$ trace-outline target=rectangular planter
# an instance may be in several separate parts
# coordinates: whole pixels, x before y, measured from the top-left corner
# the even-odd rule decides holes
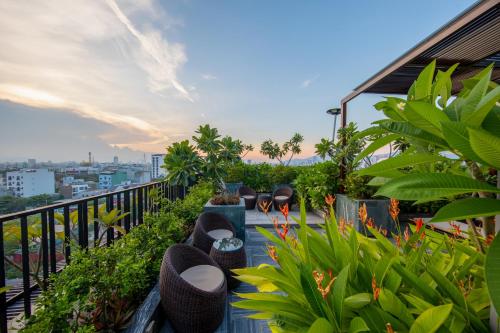
[[[365,232],[359,216],[359,207],[364,203],[366,204],[368,217],[374,219],[374,222],[377,228],[381,227],[386,229],[390,232],[396,232],[395,224],[389,214],[388,210],[390,202],[388,199],[369,199],[363,200],[353,199],[343,194],[336,194],[336,211],[335,211],[337,220],[344,218],[347,223],[353,223],[355,229],[360,232]]]
[[[241,198],[239,205],[212,205],[209,200],[204,207],[204,211],[209,212],[216,212],[221,214],[225,216],[233,225],[236,231],[236,237],[245,242],[245,208],[244,199]]]

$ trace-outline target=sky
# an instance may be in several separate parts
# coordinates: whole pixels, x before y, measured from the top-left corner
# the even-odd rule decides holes
[[[472,4],[470,0],[433,0],[407,1],[395,0],[313,1],[259,0],[255,1],[159,0],[39,0],[21,1],[7,0],[0,3],[0,161],[22,161],[32,157],[42,161],[82,161],[92,152],[96,161],[110,161],[117,155],[121,161],[139,161],[153,153],[162,153],[170,143],[190,138],[198,126],[206,123],[218,128],[220,133],[252,144],[257,148],[248,158],[260,159],[258,148],[261,142],[269,138],[281,143],[299,131],[304,137],[302,158],[314,155],[314,145],[323,137],[331,137],[333,120],[325,111],[338,106],[341,99],[355,87]],[[349,104],[348,121],[356,121],[361,130],[382,116],[371,106],[383,97],[378,95],[362,95]]]

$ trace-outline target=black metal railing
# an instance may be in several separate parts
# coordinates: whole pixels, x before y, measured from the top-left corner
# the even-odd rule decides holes
[[[170,186],[164,182],[155,182],[99,195],[0,216],[0,288],[8,287],[0,295],[0,332],[7,332],[8,320],[23,312],[27,318],[31,315],[32,300],[36,297],[39,290],[37,281],[47,282],[50,273],[56,273],[71,261],[71,250],[75,243],[84,248],[95,245],[100,236],[99,225],[95,220],[98,216],[99,207],[105,205],[108,212],[115,208],[119,209],[122,213],[129,213],[119,223],[127,232],[135,226],[141,224],[145,213],[159,208],[147,200],[149,193],[153,188],[158,192],[157,196],[172,200],[183,198],[186,192],[186,188],[177,186]],[[22,275],[22,283],[7,284],[7,267],[11,273],[14,268]],[[4,230],[13,228],[20,230],[20,239],[5,239]],[[106,244],[109,245],[117,235],[111,227],[106,234]],[[30,270],[30,262],[40,268],[34,274]],[[33,227],[36,223],[38,233],[33,235]],[[63,234],[62,241],[55,236]]]

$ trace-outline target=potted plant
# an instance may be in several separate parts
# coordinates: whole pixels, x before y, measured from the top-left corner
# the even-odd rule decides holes
[[[245,240],[245,206],[244,199],[239,197],[240,196],[236,194],[223,193],[221,194],[217,194],[210,199],[204,206],[204,211],[209,212],[214,212],[219,213],[225,216],[233,225],[236,231],[236,235],[235,236],[243,241]]]

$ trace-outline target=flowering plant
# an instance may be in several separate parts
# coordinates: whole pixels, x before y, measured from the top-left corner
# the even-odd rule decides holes
[[[240,280],[257,287],[258,292],[237,294],[243,299],[232,306],[256,311],[250,318],[267,320],[273,332],[360,332],[364,331],[385,332],[434,332],[438,331],[465,332],[488,332],[489,300],[482,267],[485,257],[461,237],[443,235],[419,225],[413,226],[402,235],[400,226],[397,235],[392,236],[399,241],[392,242],[381,232],[369,224],[370,217],[361,212],[366,222],[366,234],[358,232],[348,224],[338,224],[333,210],[334,198],[329,196],[324,199],[329,206],[330,213],[319,229],[307,225],[304,201],[301,202],[300,218],[288,216],[299,224],[298,228],[290,227],[287,221],[281,226],[278,219],[273,220],[275,232],[257,226],[258,231],[269,240],[267,250],[275,264],[234,270]],[[390,208],[397,225],[398,203],[394,199]]]

